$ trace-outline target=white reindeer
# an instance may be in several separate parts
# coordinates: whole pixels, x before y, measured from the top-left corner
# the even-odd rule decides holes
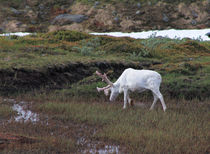
[[[159,90],[160,85],[162,80],[160,74],[154,71],[150,70],[137,70],[130,68],[129,68],[124,70],[124,71],[114,84],[108,79],[106,74],[103,75],[97,71],[96,72],[97,75],[102,78],[102,81],[105,81],[108,85],[108,86],[101,88],[97,88],[98,92],[103,91],[104,91],[105,95],[109,95],[108,94],[111,89],[110,100],[110,101],[114,101],[119,94],[120,93],[124,92],[124,104],[123,108],[124,110],[127,106],[127,102],[131,105],[132,101],[129,96],[129,92],[134,91],[142,92],[148,89],[152,91],[154,98],[153,104],[151,105],[150,110],[154,109],[154,107],[158,99],[160,99],[164,111],[166,110],[166,106],[162,95]]]

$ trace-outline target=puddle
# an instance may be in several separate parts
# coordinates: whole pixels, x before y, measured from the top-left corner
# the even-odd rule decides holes
[[[103,143],[105,142],[97,141],[93,141],[83,136],[84,137],[80,137],[77,141],[77,144],[81,146],[85,147],[85,149],[80,151],[81,153],[100,154],[116,154],[123,153],[123,151],[120,147],[119,145],[110,145]]]
[[[117,154],[121,153],[119,149],[120,148],[119,146],[111,145],[104,145],[103,147],[97,148],[97,145],[91,145],[91,146],[87,148],[89,149],[85,149],[84,151],[81,152],[84,153],[99,154]]]
[[[13,110],[17,112],[17,116],[14,117],[15,121],[18,122],[26,122],[31,121],[33,123],[40,121],[39,120],[38,114],[32,112],[32,111],[24,109],[25,107],[25,103],[24,105],[21,101],[19,104],[14,104],[12,108]]]
[[[35,123],[39,121],[39,117],[37,113],[32,112],[31,110],[27,109],[27,105],[31,105],[29,104],[31,103],[22,101],[20,102],[15,101],[17,100],[11,99],[4,99],[4,101],[8,102],[13,104],[12,109],[17,112],[17,116],[14,117],[9,120],[10,123],[13,119],[14,120],[17,122],[26,122],[31,121],[29,122]]]

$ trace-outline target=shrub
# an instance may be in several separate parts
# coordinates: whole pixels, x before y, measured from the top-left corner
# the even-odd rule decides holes
[[[74,49],[75,49],[81,53],[82,55],[87,56],[93,55],[93,52],[97,50],[97,49],[100,45],[100,39],[98,37],[94,37],[96,38],[93,38],[87,41],[85,40],[84,39],[81,43],[82,47],[74,47]]]
[[[133,41],[134,42],[131,42],[126,40],[122,40],[120,41],[114,42],[110,42],[103,46],[102,49],[110,53],[127,53],[127,54],[132,56],[133,55],[137,55],[143,57],[151,57],[151,55],[149,51],[144,49],[142,45]]]
[[[42,35],[42,37],[55,40],[70,41],[74,42],[77,41],[78,41],[92,37],[91,36],[91,35],[84,33],[73,31],[69,31],[61,30],[63,31],[58,31],[45,34]]]
[[[188,49],[190,52],[197,53],[205,52],[210,53],[210,52],[207,48],[202,45],[197,41],[196,41],[191,40],[187,41],[182,44],[181,43],[182,48]]]

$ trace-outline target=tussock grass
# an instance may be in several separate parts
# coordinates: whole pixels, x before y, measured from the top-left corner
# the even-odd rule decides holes
[[[136,107],[123,110],[121,104],[94,103],[86,102],[48,102],[37,106],[37,109],[42,112],[50,115],[57,120],[66,122],[71,121],[90,124],[101,128],[93,137],[95,138],[113,141],[125,146],[133,153],[139,152],[148,153],[206,153],[209,149],[209,133],[210,128],[209,121],[209,101],[204,102],[192,101],[179,101],[179,102],[167,100],[168,110],[164,114],[160,106],[153,111]]]
[[[11,108],[10,106],[6,105],[4,105],[0,104],[0,116],[1,118],[0,119],[7,118],[9,118],[11,116],[15,114],[15,113]]]
[[[146,107],[142,108],[137,106],[129,108],[125,110],[122,109],[123,104],[122,102],[123,98],[121,96],[117,102],[108,102],[105,98],[96,96],[86,97],[72,97],[71,95],[67,95],[67,91],[63,90],[57,90],[53,92],[47,92],[43,90],[42,92],[37,91],[34,93],[30,92],[25,94],[21,94],[17,96],[17,100],[21,100],[23,99],[33,103],[33,108],[34,112],[38,113],[50,121],[48,125],[46,125],[42,122],[35,125],[30,123],[22,124],[13,123],[6,126],[8,131],[38,138],[43,142],[31,145],[31,147],[26,146],[30,151],[47,152],[74,152],[81,148],[76,142],[73,129],[71,125],[73,123],[79,126],[89,126],[81,129],[88,129],[90,126],[98,130],[94,133],[90,133],[86,134],[90,140],[99,140],[117,144],[126,148],[128,153],[209,153],[209,133],[210,129],[209,120],[210,114],[209,109],[210,105],[210,101],[208,100],[202,102],[196,99],[189,101],[182,99],[176,100],[172,100],[166,97],[165,101],[168,108],[166,112],[163,111],[159,101],[156,107],[153,111],[149,111],[149,107],[152,102],[152,98],[142,98],[146,105]],[[10,151],[17,151],[16,147]],[[142,99],[137,97],[140,101]]]
[[[13,115],[15,115],[15,113],[12,109],[10,105],[4,103],[2,98],[0,96],[0,121],[1,123],[1,119],[8,119],[9,118]]]

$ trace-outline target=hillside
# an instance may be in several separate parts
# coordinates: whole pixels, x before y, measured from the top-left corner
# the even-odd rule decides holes
[[[139,31],[159,29],[169,29],[173,28],[178,29],[201,29],[210,27],[209,18],[209,9],[210,5],[208,0],[201,0],[197,1],[193,0],[186,0],[182,1],[178,0],[174,1],[162,0],[152,0],[148,1],[142,0],[133,0],[129,1],[125,0],[122,1],[118,0],[105,1],[83,0],[68,0],[70,1],[62,0],[58,1],[52,0],[48,0],[44,1],[40,0],[0,0],[0,32],[15,32],[19,31],[36,32],[46,32],[60,30],[73,30],[87,32],[123,31],[124,32]]]
[[[140,69],[152,69],[161,73],[163,77],[163,83],[162,87],[164,95],[171,97],[181,98],[182,97],[190,99],[195,98],[203,99],[210,96],[209,83],[210,67],[209,63],[210,59],[210,42],[201,42],[197,40],[183,39],[156,38],[151,36],[151,38],[147,39],[118,38],[106,36],[98,36],[72,31],[56,31],[58,32],[44,33],[22,37],[15,36],[5,37],[0,37],[0,45],[1,43],[0,54],[1,90],[6,93],[11,92],[44,87],[52,89],[59,88],[64,88],[70,84],[71,87],[82,88],[78,93],[95,93],[95,87],[98,82],[94,73],[97,69],[106,72],[113,71],[109,74],[112,80],[117,78],[122,72],[126,68],[130,67]],[[78,89],[71,89],[73,95]]]

